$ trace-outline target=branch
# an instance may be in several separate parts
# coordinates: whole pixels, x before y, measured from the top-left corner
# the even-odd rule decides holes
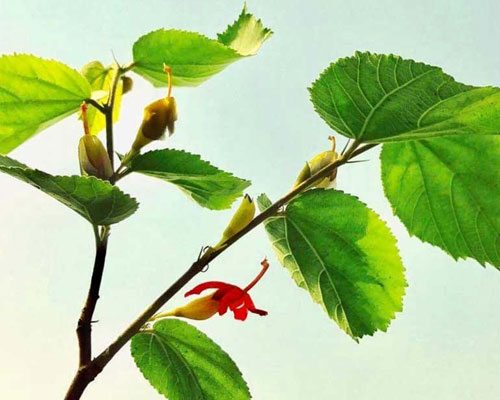
[[[86,388],[104,368],[116,354],[141,328],[148,320],[193,278],[204,269],[207,264],[216,258],[233,244],[268,218],[273,216],[294,197],[307,189],[318,180],[329,175],[337,168],[345,164],[352,158],[373,148],[377,144],[368,144],[358,148],[360,142],[354,141],[347,151],[336,161],[326,166],[273,204],[263,212],[258,215],[243,229],[226,241],[222,247],[215,251],[206,253],[192,264],[186,272],[163,293],[134,321],[100,354],[87,365],[78,371],[64,400],[78,400]]]
[[[107,235],[101,240],[96,227],[96,250],[94,266],[92,274],[91,282],[87,298],[78,321],[77,330],[77,334],[79,345],[79,367],[83,367],[90,363],[91,359],[91,327],[93,314],[95,310],[99,295],[100,288],[104,267],[107,249]]]
[[[359,142],[355,140],[344,155],[336,161],[328,165],[295,188],[273,204],[263,212],[258,215],[243,229],[226,241],[222,247],[215,251],[206,253],[199,259],[192,263],[189,269],[148,307],[129,327],[92,362],[96,364],[98,370],[102,370],[106,365],[114,356],[140,329],[151,317],[187,283],[200,272],[204,269],[204,267],[216,258],[238,240],[270,217],[274,216],[278,211],[282,207],[297,195],[307,189],[316,181],[331,174],[335,169],[345,164],[352,158],[376,146],[376,144],[369,144],[358,148]]]

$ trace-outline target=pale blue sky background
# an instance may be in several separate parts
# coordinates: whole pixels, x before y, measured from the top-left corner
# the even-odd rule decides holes
[[[397,235],[409,282],[403,313],[398,315],[387,333],[379,333],[356,344],[333,323],[292,281],[277,261],[261,228],[254,231],[211,265],[210,271],[192,283],[212,278],[244,284],[254,276],[264,255],[270,256],[271,271],[252,292],[257,305],[269,311],[268,318],[251,317],[243,324],[226,317],[195,324],[230,353],[243,372],[256,400],[395,399],[499,399],[499,336],[500,273],[467,260],[456,263],[440,250],[410,238],[400,223],[393,217],[379,183],[379,164],[376,151],[369,153],[370,163],[353,165],[339,171],[338,186],[370,204],[386,220]],[[249,1],[249,8],[276,32],[257,57],[241,61],[196,89],[174,89],[180,116],[176,134],[164,144],[197,153],[220,167],[252,180],[251,195],[266,191],[273,199],[287,191],[304,161],[325,148],[330,130],[313,111],[305,89],[330,62],[359,50],[390,52],[439,66],[463,83],[500,86],[500,58],[498,50],[500,3],[493,1],[402,1]],[[61,399],[74,372],[77,359],[75,324],[86,293],[94,252],[92,230],[82,218],[36,190],[5,175],[0,175],[0,278],[0,399]],[[122,188],[140,199],[140,211],[113,230],[95,328],[95,349],[100,349],[117,334],[193,260],[201,246],[215,242],[232,211],[213,212],[200,208],[173,187],[152,178],[133,176],[123,181]],[[242,1],[27,1],[0,0],[0,53],[25,52],[57,59],[77,68],[94,59],[111,62],[110,49],[123,64],[131,60],[131,44],[142,34],[163,26],[194,30],[213,36],[236,18],[242,6]],[[77,144],[82,129],[74,116],[39,135],[11,154],[15,158],[52,173],[71,174],[78,173]],[[136,369],[126,347],[88,390],[85,399],[161,399]],[[141,119],[142,106],[162,94],[137,77],[134,91],[126,98],[116,137],[117,150],[126,151]],[[178,295],[171,305],[184,302]]]

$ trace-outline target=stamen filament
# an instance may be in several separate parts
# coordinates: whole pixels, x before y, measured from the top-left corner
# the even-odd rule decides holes
[[[244,292],[247,292],[256,285],[263,276],[269,267],[269,264],[266,257],[261,263],[262,267],[262,269],[260,272],[252,282],[243,289]]]
[[[90,132],[88,124],[87,113],[87,107],[86,101],[82,102],[80,109],[81,109],[81,113],[84,129],[85,135],[90,135]]]
[[[171,68],[168,66],[164,64],[164,72],[167,73],[168,77],[168,87],[167,98],[169,98],[171,97],[172,87],[172,75]]]

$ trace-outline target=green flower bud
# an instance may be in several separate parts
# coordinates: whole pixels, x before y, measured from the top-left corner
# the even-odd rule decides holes
[[[80,140],[78,149],[81,174],[85,176],[93,176],[105,180],[109,179],[113,174],[110,160],[107,152],[103,145],[97,136],[88,135],[84,135]]]
[[[85,135],[80,139],[78,149],[80,168],[81,174],[84,176],[93,176],[105,180],[109,179],[113,175],[113,171],[107,151],[97,136],[91,135],[89,132],[86,112],[87,107],[84,102],[81,107],[83,124],[84,124]]]

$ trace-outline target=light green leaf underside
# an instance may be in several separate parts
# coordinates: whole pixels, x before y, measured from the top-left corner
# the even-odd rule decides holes
[[[248,388],[237,366],[221,348],[203,333],[187,323],[176,319],[164,319],[154,324],[152,329],[140,333],[134,336],[131,343],[131,352],[136,364],[144,376],[156,390],[170,400],[246,400],[250,399]]]
[[[137,202],[118,188],[106,182],[93,177],[67,176],[53,176],[41,171],[32,169],[6,156],[0,156],[0,170],[29,184],[46,193],[70,208],[95,225],[110,225],[121,221],[134,213],[138,207]]]
[[[147,152],[134,158],[129,166],[130,170],[161,179],[175,185],[201,206],[211,209],[218,210],[230,208],[232,203],[243,194],[244,189],[250,185],[250,181],[241,179],[221,170],[202,160],[199,155],[195,155],[184,151],[171,149],[164,149]]]
[[[244,56],[255,55],[261,46],[263,42],[267,40],[273,33],[270,29],[264,27],[260,19],[255,18],[252,14],[248,13],[245,5],[238,19],[231,25],[227,28],[225,32],[218,34],[218,41],[228,47],[232,48],[239,54]]]
[[[298,286],[308,291],[314,301],[320,304],[329,316],[347,333],[355,340],[365,335],[371,335],[378,330],[386,331],[396,312],[402,311],[402,300],[406,284],[402,262],[399,256],[395,238],[382,220],[370,209],[356,198],[339,191],[332,190],[314,189],[296,197],[287,207],[282,215],[266,220],[265,226],[273,247],[282,265],[287,269]],[[270,205],[269,199],[262,195],[257,199],[261,212]]]
[[[500,89],[492,87],[474,87],[457,82],[439,68],[392,55],[383,55],[357,52],[354,56],[341,59],[329,66],[313,84],[309,90],[315,109],[331,128],[345,136],[358,139],[364,142],[380,142],[403,141],[453,135],[496,134],[500,133]]]
[[[381,153],[382,177],[385,193],[391,204],[394,212],[402,221],[410,233],[431,244],[438,246],[456,259],[470,257],[482,264],[488,263],[500,269],[500,138],[496,136],[484,136],[472,137],[458,136],[427,140],[422,140],[405,143],[385,144]]]
[[[71,114],[77,111],[82,101],[90,97],[91,91],[89,84],[81,74],[60,62],[40,58],[30,55],[8,55],[0,57],[0,154],[7,154],[35,134]]]
[[[172,29],[167,30],[161,29],[148,33],[137,40],[133,46],[134,72],[138,73],[157,87],[167,86],[168,80],[163,68],[164,64],[170,66],[173,74],[173,86],[197,86],[212,76],[220,72],[232,63],[248,55],[254,54],[260,46],[270,35],[270,31],[262,26],[263,25],[244,9],[240,18],[222,35],[222,40],[218,41],[207,37],[195,32],[190,32]]]
[[[108,100],[108,95],[114,76],[116,69],[112,67],[104,67],[102,63],[98,61],[91,61],[83,67],[81,72],[87,79],[92,89],[93,93],[100,92],[107,93],[102,97],[98,99],[102,103],[106,103]],[[96,135],[105,128],[105,118],[103,114],[94,107],[90,105],[88,108],[87,115],[90,133]],[[122,94],[122,85],[120,81],[117,87],[114,104],[113,113],[113,122],[117,122],[119,118],[120,114]]]

